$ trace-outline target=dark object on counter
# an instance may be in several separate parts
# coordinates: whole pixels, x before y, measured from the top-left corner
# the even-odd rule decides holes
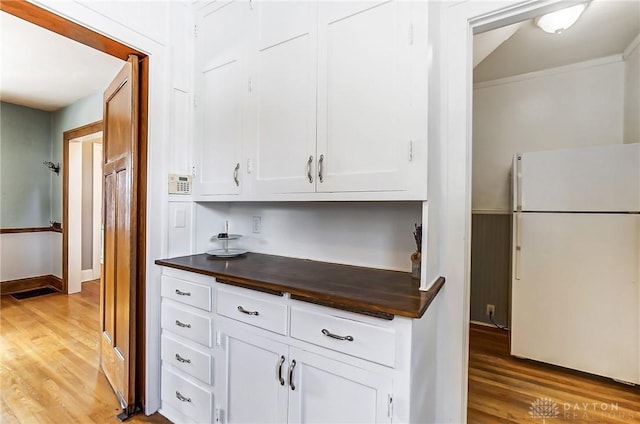
[[[416,244],[418,254],[419,253],[421,253],[422,241],[422,224],[418,225],[418,223],[414,224],[415,230],[413,233]]]

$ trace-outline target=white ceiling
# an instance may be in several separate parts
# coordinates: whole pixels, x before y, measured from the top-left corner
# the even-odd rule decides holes
[[[47,111],[55,111],[91,94],[104,90],[115,76],[124,63],[119,59],[64,37],[6,13],[0,11],[0,97],[1,101]]]
[[[640,32],[640,0],[594,0],[589,5],[579,20],[562,34],[548,34],[536,26],[532,20],[523,22],[511,36],[501,43],[501,36],[491,37],[488,33],[476,35],[474,39],[474,57],[479,58],[483,51],[495,49],[474,68],[474,82],[486,81],[551,68],[622,53]]]

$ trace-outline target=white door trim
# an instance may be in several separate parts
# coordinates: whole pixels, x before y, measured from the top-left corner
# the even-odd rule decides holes
[[[68,270],[67,280],[68,284],[68,294],[76,293],[81,291],[81,282],[88,281],[94,279],[94,270],[82,270],[82,169],[83,165],[82,156],[82,149],[83,143],[89,143],[102,138],[102,131],[69,140],[69,159],[68,170],[69,174],[68,185],[68,254],[67,258]]]
[[[439,372],[437,377],[436,422],[443,423],[467,422],[468,350],[470,279],[471,189],[472,117],[473,34],[500,27],[575,3],[566,1],[561,4],[558,0],[529,0],[525,1],[483,1],[447,2],[442,9],[439,51],[441,56],[441,101],[440,140],[444,165],[441,177],[445,181],[442,199],[444,235],[441,245],[443,256],[443,266],[446,284],[438,311],[437,363]]]
[[[93,253],[92,258],[92,278],[96,279],[100,278],[100,265],[102,261],[102,179],[103,175],[102,173],[103,147],[102,143],[94,142],[92,148],[93,173],[92,178],[93,187],[92,192],[93,193],[92,230]]]

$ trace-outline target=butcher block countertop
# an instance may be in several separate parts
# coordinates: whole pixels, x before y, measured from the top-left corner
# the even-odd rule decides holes
[[[287,293],[294,299],[368,315],[390,320],[397,316],[420,319],[445,282],[441,276],[428,291],[420,291],[418,281],[412,278],[409,273],[368,268],[254,253],[248,253],[242,256],[231,258],[219,258],[203,254],[156,260],[156,264],[163,266],[215,277],[219,282],[280,295]]]

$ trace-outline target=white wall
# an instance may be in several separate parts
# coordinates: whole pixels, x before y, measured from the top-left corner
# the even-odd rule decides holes
[[[62,232],[51,232],[50,248],[51,266],[51,274],[61,279],[62,279],[62,237]]]
[[[6,281],[53,274],[52,261],[52,257],[55,257],[54,252],[61,250],[54,251],[52,244],[52,237],[58,234],[48,231],[43,232],[21,233],[10,233],[0,234],[0,281]]]
[[[513,153],[622,143],[625,66],[621,55],[518,76],[476,84],[473,91],[473,186],[472,207],[474,211],[509,211],[509,175]]]
[[[219,242],[209,240],[212,236],[224,231],[225,220],[229,220],[229,232],[243,234],[242,238],[233,244],[253,252],[339,263],[409,272],[411,268],[410,255],[416,250],[413,238],[414,223],[421,223],[422,202],[296,202],[248,203],[200,203],[195,206],[195,254],[222,247]],[[252,216],[261,216],[262,229],[259,234],[252,233]]]
[[[625,61],[624,106],[624,143],[635,143],[640,142],[640,35],[638,35],[624,53]]]

